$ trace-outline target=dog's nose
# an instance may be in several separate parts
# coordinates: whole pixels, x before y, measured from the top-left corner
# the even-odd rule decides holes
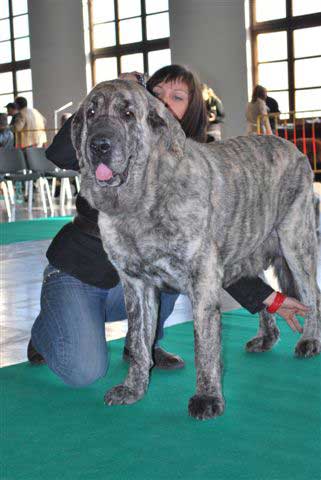
[[[111,147],[111,143],[109,139],[105,137],[101,136],[96,136],[91,140],[90,145],[90,149],[95,153],[105,154],[108,153]]]

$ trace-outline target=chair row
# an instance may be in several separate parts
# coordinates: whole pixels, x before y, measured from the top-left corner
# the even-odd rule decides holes
[[[75,179],[77,191],[79,191],[79,173],[72,170],[65,170],[59,168],[47,159],[44,148],[28,148],[24,150],[16,149],[6,150],[0,147],[0,186],[3,192],[8,218],[10,221],[12,218],[11,206],[15,206],[16,201],[15,188],[16,182],[25,182],[28,198],[28,210],[32,210],[33,194],[33,185],[36,180],[38,183],[41,197],[42,205],[46,216],[48,211],[46,197],[48,201],[48,206],[53,216],[53,204],[52,200],[55,194],[56,182],[59,178],[61,182],[60,193],[60,208],[63,208],[66,198],[71,199],[72,197],[70,185],[70,179]],[[52,180],[51,192],[48,180]]]

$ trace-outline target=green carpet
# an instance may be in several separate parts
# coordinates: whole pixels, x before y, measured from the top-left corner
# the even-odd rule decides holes
[[[223,322],[225,414],[217,419],[201,422],[187,416],[187,401],[194,391],[195,376],[193,360],[192,323],[186,323],[167,329],[165,347],[182,355],[187,364],[185,370],[173,372],[153,371],[150,388],[144,399],[134,405],[108,407],[103,404],[103,396],[106,389],[122,381],[127,368],[120,358],[124,340],[110,342],[111,362],[108,377],[85,389],[73,389],[66,386],[45,366],[33,367],[26,363],[1,369],[0,382],[4,393],[1,407],[3,480],[33,480],[37,479],[68,480],[157,480],[196,479],[230,480],[321,480],[320,359],[298,360],[293,357],[293,348],[298,337],[282,324],[282,339],[271,352],[264,354],[247,354],[244,350],[244,343],[255,334],[257,323],[255,318],[240,310],[225,314]]]
[[[0,245],[26,241],[49,239],[53,238],[62,227],[62,226],[71,221],[73,217],[66,216],[64,217],[41,218],[32,220],[3,223],[0,224]]]

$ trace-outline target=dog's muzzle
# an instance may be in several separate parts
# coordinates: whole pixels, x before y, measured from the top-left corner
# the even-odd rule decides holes
[[[89,147],[93,161],[95,172],[95,177],[99,186],[114,187],[119,187],[127,180],[129,167],[129,161],[124,171],[120,173],[113,170],[111,166],[112,148],[112,141],[105,135],[101,134],[97,134],[90,139]]]

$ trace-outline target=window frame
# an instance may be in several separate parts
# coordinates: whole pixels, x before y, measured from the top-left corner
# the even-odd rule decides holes
[[[101,58],[112,57],[116,57],[118,76],[121,72],[121,56],[139,53],[143,54],[144,73],[148,73],[148,53],[152,51],[170,49],[170,37],[166,37],[152,40],[147,40],[147,17],[161,13],[166,13],[170,10],[164,10],[146,15],[145,0],[140,0],[141,6],[141,14],[138,16],[131,17],[124,19],[119,19],[118,5],[118,1],[114,0],[115,21],[116,45],[97,49],[94,48],[93,29],[93,16],[92,12],[93,8],[93,0],[88,0],[89,22],[90,48],[90,59],[92,78],[92,84],[96,85],[95,60]],[[132,18],[141,18],[142,24],[142,41],[126,44],[120,44],[119,26],[119,22],[123,20],[127,20]]]
[[[29,38],[30,43],[30,29],[29,31],[29,35],[20,37],[14,37],[14,27],[13,23],[14,18],[19,16],[28,15],[28,21],[29,19],[29,8],[26,13],[13,16],[12,0],[8,0],[9,12],[9,17],[10,31],[10,40],[5,41],[10,41],[12,62],[0,63],[0,73],[12,72],[13,80],[13,94],[14,98],[18,95],[17,82],[17,71],[27,69],[31,69],[31,58],[23,60],[15,61],[15,55],[14,40],[22,38]],[[33,90],[27,90],[30,91],[33,93]],[[5,92],[0,94],[0,95],[5,94]]]
[[[263,33],[270,33],[282,31],[286,31],[288,54],[287,60],[288,70],[288,84],[289,106],[289,112],[296,111],[295,104],[295,90],[309,90],[321,87],[321,85],[312,87],[295,88],[295,81],[294,66],[295,60],[309,58],[317,58],[321,55],[294,58],[294,47],[293,32],[294,30],[321,26],[321,13],[316,13],[298,16],[292,16],[292,0],[286,0],[286,15],[284,18],[260,22],[256,22],[256,0],[250,0],[250,33],[252,53],[252,78],[253,88],[258,82],[258,59],[257,36]]]

